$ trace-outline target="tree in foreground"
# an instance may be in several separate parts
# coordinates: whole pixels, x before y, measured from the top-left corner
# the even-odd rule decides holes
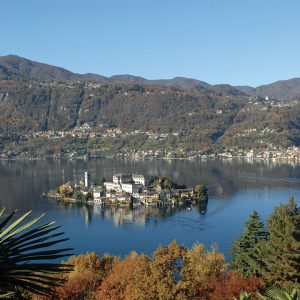
[[[178,295],[186,296],[188,300],[189,299],[194,299],[199,297],[206,292],[207,282],[210,282],[214,278],[219,278],[223,277],[227,265],[225,263],[225,258],[223,254],[217,250],[214,245],[210,251],[206,249],[203,244],[196,243],[192,248],[188,249],[184,258],[181,273],[180,281],[178,284]]]
[[[225,264],[223,255],[214,249],[211,251],[206,250],[204,246],[200,244],[196,244],[190,249],[178,244],[175,241],[166,246],[161,246],[154,251],[151,258],[143,254],[139,255],[134,252],[129,255],[124,259],[115,259],[111,269],[107,276],[98,287],[94,294],[95,299],[114,299],[135,300],[162,299],[167,300],[176,299],[181,300],[198,299],[206,282],[212,277],[217,277],[224,272]]]
[[[32,228],[44,215],[44,214],[25,223],[24,222],[32,211],[26,213],[13,222],[12,219],[16,212],[15,211],[8,215],[4,215],[5,210],[0,210],[0,298],[10,298],[17,299],[22,298],[23,293],[31,293],[43,295],[48,295],[53,293],[53,287],[61,285],[63,280],[58,274],[71,271],[71,266],[47,262],[71,255],[67,252],[73,249],[69,248],[59,249],[52,249],[54,245],[69,240],[66,238],[58,238],[63,232],[54,233],[60,226],[54,226],[54,221]]]
[[[67,264],[72,265],[74,269],[69,273],[63,274],[63,276],[66,281],[63,286],[55,288],[57,294],[53,297],[43,298],[39,297],[35,297],[34,300],[41,300],[49,299],[54,300],[61,299],[59,300],[78,299],[94,299],[93,295],[98,286],[100,285],[103,280],[109,273],[114,262],[118,258],[108,255],[104,255],[101,259],[95,252],[85,253],[87,254],[81,255],[73,256],[68,259]]]
[[[228,271],[230,272],[225,272],[220,276],[215,276],[205,282],[205,284],[201,294],[198,300],[231,300],[235,298],[240,299],[252,299],[250,295],[254,295],[261,287],[261,284],[258,278],[254,276],[249,277],[245,277],[236,271]]]
[[[96,300],[109,299],[140,300],[155,299],[151,287],[151,281],[149,281],[150,261],[148,257],[143,254],[139,255],[135,252],[133,252],[123,259],[115,258],[111,269],[107,276],[95,292],[94,297]]]
[[[262,242],[258,247],[260,258],[263,263],[259,268],[259,272],[262,279],[267,285],[277,284],[281,287],[285,288],[290,287],[300,288],[300,209],[292,197],[287,204],[276,207],[267,222],[269,235],[269,241]]]
[[[231,269],[237,270],[240,273],[245,276],[250,276],[257,275],[257,267],[260,263],[256,247],[259,243],[268,239],[268,234],[263,222],[256,211],[253,212],[250,216],[249,220],[245,223],[244,232],[238,239],[234,241],[232,246],[231,253],[232,256],[231,261]]]

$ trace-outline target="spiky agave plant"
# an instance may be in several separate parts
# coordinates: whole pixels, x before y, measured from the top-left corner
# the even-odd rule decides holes
[[[54,226],[55,221],[33,227],[44,215],[44,214],[27,222],[24,221],[30,216],[31,211],[24,214],[13,222],[12,219],[16,212],[15,211],[5,217],[3,208],[0,212],[0,298],[18,298],[20,291],[24,291],[42,295],[48,295],[53,293],[53,287],[61,285],[64,280],[58,274],[71,271],[72,266],[48,262],[54,260],[71,255],[69,252],[73,248],[53,249],[52,246],[67,240],[67,238],[56,239],[63,234],[63,232],[53,233],[61,226]]]

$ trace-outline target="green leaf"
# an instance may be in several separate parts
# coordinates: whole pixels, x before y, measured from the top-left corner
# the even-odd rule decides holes
[[[31,212],[32,211],[29,211],[18,219],[12,224],[2,232],[0,234],[0,238],[1,238],[7,234],[13,229],[27,217]]]
[[[4,228],[5,225],[9,222],[12,217],[16,212],[16,210],[10,214],[6,219],[3,219],[5,220],[1,222],[0,227],[0,232],[2,228]],[[3,209],[0,214],[0,218],[1,217],[5,209]]]
[[[14,223],[18,223],[16,225],[9,230],[10,231],[5,234],[7,234],[6,237],[4,233],[4,231],[2,236],[0,233],[0,238],[4,236],[5,236],[3,239],[4,240],[12,236],[18,235],[17,234],[31,226],[41,219],[44,215],[43,213],[42,215],[36,218],[22,226],[16,229],[15,231],[11,232],[9,232],[17,226],[20,222],[24,220],[24,218],[22,217],[18,220]],[[18,221],[20,220],[21,218],[21,221]],[[29,213],[31,213],[30,211]],[[13,223],[12,225],[14,225]]]
[[[0,234],[0,279],[1,285],[0,298],[13,297],[16,290],[24,290],[33,293],[44,295],[48,295],[53,293],[53,287],[61,285],[64,280],[56,275],[60,273],[68,272],[72,270],[72,266],[68,265],[63,265],[55,263],[49,263],[49,261],[65,257],[70,255],[69,251],[73,250],[72,248],[48,249],[69,239],[63,238],[55,239],[63,234],[63,232],[54,233],[60,226],[53,226],[54,222],[44,224],[35,228],[29,229],[35,224],[44,216],[44,214],[31,220],[23,225],[20,224],[30,215],[31,211],[29,211],[15,221],[11,225],[7,225],[12,219],[15,213],[15,211],[9,215],[0,223],[3,230]],[[0,215],[1,219],[4,215],[4,210],[0,210]]]

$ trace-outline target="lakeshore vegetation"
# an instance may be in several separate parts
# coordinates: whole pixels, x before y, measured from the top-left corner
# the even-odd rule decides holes
[[[174,242],[165,246],[160,246],[149,256],[132,252],[123,258],[107,254],[100,258],[95,252],[70,257],[62,266],[74,266],[66,272],[53,275],[53,282],[59,282],[60,286],[51,286],[45,281],[43,285],[51,290],[50,295],[26,294],[20,294],[23,290],[19,288],[19,299],[30,298],[37,300],[72,299],[146,299],[201,299],[205,300],[234,299],[300,299],[300,208],[292,197],[287,204],[282,204],[275,208],[265,224],[260,218],[257,212],[253,212],[245,224],[244,231],[238,239],[233,242],[231,262],[227,263],[222,253],[213,245],[210,250],[198,243],[189,248]],[[18,289],[18,282],[10,284]],[[33,280],[29,280],[27,285],[34,284]],[[1,292],[5,285],[1,281]]]

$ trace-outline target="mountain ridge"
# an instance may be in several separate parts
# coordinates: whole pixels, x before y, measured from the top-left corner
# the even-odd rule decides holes
[[[5,80],[25,80],[48,81],[67,81],[71,80],[88,81],[99,81],[109,83],[133,83],[147,85],[159,85],[171,87],[190,88],[196,86],[203,88],[211,88],[223,86],[230,86],[234,89],[238,90],[247,95],[251,96],[274,97],[272,98],[285,99],[300,98],[300,78],[294,78],[286,80],[281,80],[268,84],[261,85],[257,87],[246,86],[236,86],[225,84],[212,85],[204,81],[196,79],[177,76],[171,79],[161,79],[151,80],[140,76],[136,76],[128,74],[121,74],[108,77],[102,75],[91,73],[81,74],[72,72],[63,68],[30,60],[16,55],[11,54],[9,55],[0,57],[0,79]]]
[[[150,84],[155,84],[167,86],[171,86],[190,87],[194,85],[199,85],[205,87],[211,86],[207,83],[196,79],[181,77],[177,77],[170,79],[165,79],[149,80],[145,78],[128,74],[121,74],[108,77],[101,75],[92,73],[80,74],[72,72],[63,68],[30,60],[16,55],[11,54],[9,55],[0,57],[0,79],[5,80],[15,79],[34,80],[47,81],[56,80],[60,81],[77,80],[89,81],[90,80],[100,81],[110,83],[116,83],[114,82],[125,83]]]
[[[14,149],[19,153],[34,150],[39,153],[41,146],[46,154],[56,149],[58,144],[61,151],[71,151],[77,147],[85,151],[87,148],[118,150],[125,148],[134,151],[138,149],[172,149],[178,151],[218,151],[227,148],[237,147],[249,149],[253,147],[286,147],[300,144],[300,100],[286,102],[262,97],[254,98],[229,85],[217,85],[206,88],[197,85],[189,88],[170,87],[159,85],[129,83],[132,77],[126,78],[126,83],[111,83],[95,81],[53,81],[49,82],[18,80],[0,80],[0,151],[7,153]],[[53,139],[51,134],[77,131],[81,126],[91,128],[91,135],[76,138],[71,134],[61,140]],[[106,131],[119,128],[125,134],[116,138],[107,136]],[[39,132],[47,139],[35,141],[35,134]],[[155,138],[148,136],[148,133],[157,134]],[[32,134],[32,140],[28,137]],[[103,136],[96,136],[103,133]]]

